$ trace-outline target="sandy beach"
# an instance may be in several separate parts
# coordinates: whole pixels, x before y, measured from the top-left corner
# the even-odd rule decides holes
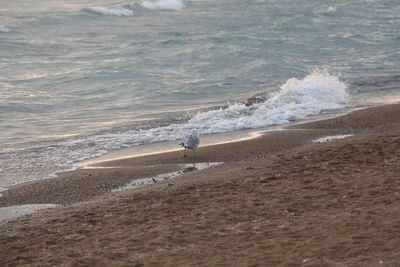
[[[23,216],[11,221],[0,221],[0,261],[2,266],[259,266],[400,266],[400,104],[358,110],[337,118],[296,125],[285,130],[270,132],[254,139],[198,148],[193,156],[183,157],[181,151],[103,162],[89,168],[63,173],[56,178],[13,187],[1,193],[0,207],[29,204],[58,204],[58,207]],[[180,176],[138,188],[117,192],[112,191],[134,180],[174,172],[181,172]],[[180,165],[223,161],[224,163],[201,171]],[[346,138],[320,143],[312,141],[322,137],[346,135]]]

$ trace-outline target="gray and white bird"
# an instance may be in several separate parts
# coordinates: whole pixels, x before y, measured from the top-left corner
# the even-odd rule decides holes
[[[193,150],[193,154],[195,153],[195,149],[199,146],[200,140],[199,136],[195,133],[191,133],[191,134],[184,138],[183,142],[179,144],[181,146],[185,148],[184,157],[186,157],[186,153],[185,155],[186,149],[190,149]]]

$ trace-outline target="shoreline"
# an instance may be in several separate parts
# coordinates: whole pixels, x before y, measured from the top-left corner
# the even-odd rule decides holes
[[[313,122],[322,121],[344,116],[354,111],[371,108],[373,106],[367,106],[365,107],[355,107],[351,109],[345,109],[345,111],[326,114],[324,116],[316,118],[304,119],[300,121],[293,122],[280,125],[272,125],[259,128],[244,129],[228,132],[217,133],[201,136],[201,141],[200,146],[203,147],[239,142],[254,139],[256,138],[272,132],[276,132],[294,130],[303,130],[295,126]],[[168,141],[141,145],[128,148],[123,148],[108,152],[105,154],[82,162],[78,164],[83,168],[90,167],[91,165],[107,161],[112,161],[116,160],[148,156],[179,151],[183,149],[177,146],[177,144],[181,140],[177,140],[173,141]],[[386,106],[383,104],[379,106]]]
[[[225,164],[251,160],[265,157],[265,145],[269,150],[267,154],[278,153],[301,146],[315,138],[338,133],[336,130],[300,129],[283,129],[267,132],[254,138],[199,147],[194,157],[189,156],[184,159],[182,149],[161,153],[156,153],[142,156],[126,157],[96,162],[76,170],[60,173],[56,177],[15,185],[2,192],[0,199],[0,207],[34,204],[52,204],[65,205],[98,198],[108,194],[115,189],[121,187],[136,179],[155,176],[179,170],[181,164],[194,164],[204,162],[221,162]]]
[[[86,168],[91,165],[105,161],[109,161],[136,157],[140,157],[178,151],[182,149],[176,146],[179,140],[173,141],[166,141],[158,143],[145,144],[128,148],[120,148],[115,150],[109,151],[102,155],[79,162],[72,166],[68,169],[54,172],[43,178],[39,178],[3,184],[0,186],[0,190],[7,190],[10,188],[26,184],[30,184],[47,180],[58,176],[63,173],[67,173]],[[317,118],[304,119],[296,122],[279,125],[275,125],[252,129],[245,129],[228,132],[218,133],[207,135],[201,137],[201,147],[237,142],[253,139],[270,132],[291,130],[296,125],[339,117],[361,108],[354,108],[339,112],[325,114],[324,116]],[[292,130],[301,130],[295,128]]]
[[[150,156],[154,155],[180,151],[183,149],[177,145],[181,140],[176,140],[174,141],[166,141],[164,142],[147,144],[128,148],[118,149],[114,151],[110,151],[103,155],[95,158],[84,161],[78,164],[83,168],[89,168],[93,165],[101,164],[103,162],[119,160],[133,158]],[[283,130],[283,127],[279,126],[273,126],[257,129],[248,129],[230,132],[221,133],[202,136],[200,146],[203,147],[243,141],[253,139],[264,134],[266,132]]]
[[[253,139],[198,148],[195,156],[183,158],[180,151],[117,160],[98,163],[99,169],[84,169],[62,174],[53,179],[14,187],[2,192],[0,207],[29,204],[60,204],[64,206],[0,223],[0,259],[7,265],[61,265],[136,264],[148,266],[209,266],[224,263],[233,266],[263,265],[274,266],[282,264],[300,265],[307,264],[362,266],[374,266],[381,261],[392,266],[400,263],[398,254],[400,222],[398,215],[400,200],[400,153],[400,103],[353,111],[340,117],[298,124],[286,130],[269,133]],[[198,162],[224,162],[224,164],[200,171],[190,171],[183,177],[158,182],[152,185],[114,193],[109,192],[132,180],[177,171],[180,164]],[[350,135],[345,138],[322,143],[312,143],[318,138],[334,135]]]
[[[14,184],[3,189],[0,199],[0,207],[36,204],[55,204],[59,205],[75,203],[82,201],[86,201],[109,194],[115,189],[123,186],[136,179],[155,176],[170,172],[180,170],[178,164],[184,164],[196,162],[220,162],[246,160],[251,158],[250,153],[256,153],[252,156],[256,158],[265,153],[254,148],[258,145],[257,138],[265,139],[260,143],[271,142],[277,142],[278,146],[275,146],[271,152],[281,153],[282,151],[304,145],[312,145],[311,138],[321,138],[331,135],[354,133],[358,131],[350,128],[358,126],[348,122],[342,127],[334,126],[328,122],[337,121],[343,123],[350,114],[359,114],[369,110],[380,109],[387,107],[400,106],[399,103],[351,110],[338,116],[329,117],[324,119],[313,119],[293,124],[266,127],[259,129],[250,129],[227,133],[215,134],[199,147],[196,151],[204,150],[207,157],[201,156],[194,159],[189,158],[185,159],[180,158],[182,148],[171,149],[171,144],[175,144],[177,141],[166,142],[166,150],[157,151],[156,147],[160,144],[149,144],[150,152],[133,152],[130,148],[108,153],[102,156],[82,162],[80,168],[69,171],[60,172],[54,177]],[[79,196],[73,196],[75,192],[69,192],[71,197],[67,200],[65,196],[60,196],[59,192],[66,186],[73,190],[81,189],[75,183],[82,184],[82,179],[90,179],[89,183],[83,186],[90,187],[95,186],[98,190],[91,190],[92,192],[83,198],[82,194],[87,193],[88,188],[83,189]],[[236,155],[229,153],[222,156],[219,151],[221,147],[229,151],[244,150]],[[281,138],[298,139],[287,147],[283,146]],[[108,179],[108,175],[115,179],[110,183],[100,183]],[[247,145],[247,144],[251,145],[250,150],[239,148]],[[137,168],[126,171],[128,165]],[[109,174],[118,170],[118,175]],[[49,197],[36,198],[40,195],[44,195]],[[138,151],[146,151],[146,147]],[[29,196],[20,198],[22,194]],[[360,125],[364,127],[371,127],[368,125]],[[329,123],[329,126],[320,126]],[[229,138],[223,137],[228,134]],[[132,171],[137,172],[132,175]]]

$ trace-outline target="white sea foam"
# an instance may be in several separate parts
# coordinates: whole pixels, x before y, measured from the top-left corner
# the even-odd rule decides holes
[[[311,142],[315,143],[323,143],[330,142],[330,141],[342,139],[353,136],[352,134],[348,134],[344,135],[338,135],[326,136],[315,139]]]
[[[337,8],[333,6],[329,6],[327,9],[327,12],[334,12],[338,9]]]
[[[257,128],[272,125],[283,124],[302,119],[318,114],[324,110],[338,109],[344,106],[348,100],[349,96],[346,90],[345,84],[339,81],[337,77],[321,72],[315,71],[302,80],[293,78],[288,80],[285,84],[281,86],[279,91],[269,99],[262,103],[258,103],[251,106],[247,106],[243,104],[235,104],[226,109],[215,110],[198,114],[188,122],[193,126],[197,126],[199,132],[205,134],[237,130],[248,128]]]
[[[133,10],[125,8],[114,8],[98,7],[94,7],[92,8],[91,8],[86,9],[90,12],[106,16],[133,16],[134,14]]]
[[[0,198],[1,196],[2,198],[3,194],[1,194],[1,192],[7,191],[7,189],[5,188],[0,187]]]
[[[0,25],[0,32],[2,32],[6,33],[11,31],[9,28],[3,25]]]
[[[146,0],[141,3],[142,6],[148,9],[153,10],[179,10],[184,8],[185,6],[184,1],[182,0]]]
[[[154,184],[162,181],[177,178],[184,175],[188,169],[193,169],[190,171],[199,171],[203,170],[223,164],[223,162],[206,162],[204,163],[200,162],[190,164],[181,164],[181,170],[173,172],[161,174],[152,177],[148,177],[139,179],[135,179],[123,186],[114,189],[110,192],[117,192],[137,188],[142,186]]]

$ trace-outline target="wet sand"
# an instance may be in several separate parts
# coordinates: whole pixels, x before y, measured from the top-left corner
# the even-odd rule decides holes
[[[4,266],[34,265],[41,266],[285,266],[400,266],[400,105],[389,105],[356,111],[338,118],[298,125],[289,130],[269,133],[255,139],[199,148],[194,156],[182,157],[182,152],[173,152],[106,162],[96,165],[107,168],[85,169],[62,174],[58,178],[18,186],[1,193],[0,206],[31,204],[61,204],[65,206],[21,217],[13,221],[0,223],[0,260]],[[200,171],[185,172],[182,177],[131,190],[115,193],[110,192],[132,180],[178,170],[180,163],[223,162],[225,164]],[[315,139],[326,135],[354,135],[324,143],[312,143]]]

